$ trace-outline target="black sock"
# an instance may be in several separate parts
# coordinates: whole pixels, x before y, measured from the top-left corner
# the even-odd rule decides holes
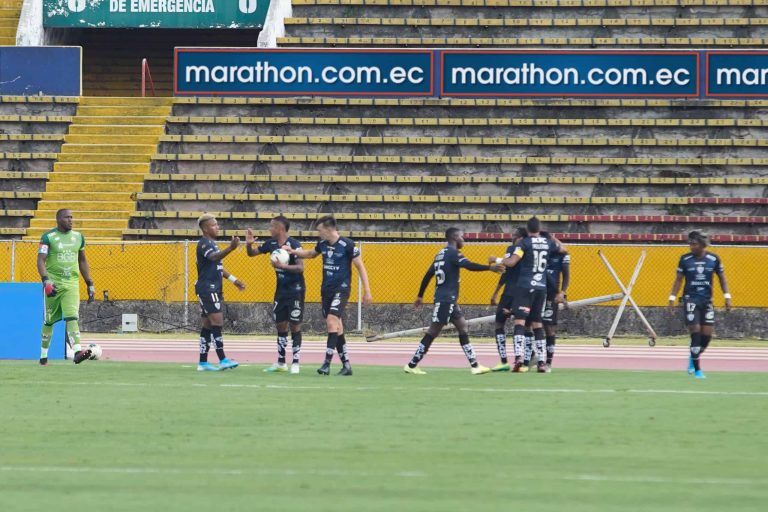
[[[349,361],[345,336],[346,335],[342,334],[338,336],[337,347],[337,351],[339,355],[341,361],[344,366],[348,365]]]
[[[338,340],[338,334],[335,332],[329,332],[327,339],[326,353],[324,363],[326,364],[330,364],[332,360],[335,349],[336,351]]]
[[[705,335],[701,334],[701,354],[703,354],[708,347],[711,341],[711,335]]]
[[[504,328],[497,328],[495,331],[496,340],[497,348],[502,364],[507,364],[508,360],[506,348],[506,336]]]
[[[414,355],[408,365],[411,368],[415,368],[427,353],[435,337],[427,333],[423,337]]]
[[[535,328],[533,332],[535,344],[535,349],[538,361],[537,364],[542,365],[546,363],[547,356],[546,345],[546,336],[545,332],[543,328]]]
[[[471,367],[474,368],[478,366],[478,362],[477,362],[473,347],[470,342],[468,333],[459,333],[459,340],[463,350],[469,362]]]
[[[690,351],[693,364],[696,371],[700,371],[700,362],[699,358],[701,353],[701,334],[697,332],[690,334],[691,340]]]
[[[534,331],[526,330],[525,334],[525,348],[524,365],[529,365],[530,363],[533,351],[533,345],[535,338]],[[526,329],[530,328],[526,326]]]
[[[292,344],[293,358],[292,362],[295,364],[299,363],[301,347],[302,343],[302,332],[293,332],[291,336],[292,338]]]
[[[221,360],[226,359],[226,356],[224,352],[223,345],[222,327],[218,326],[213,326],[210,331],[211,331],[211,338],[215,345],[217,357]]]
[[[550,335],[546,337],[546,343],[547,357],[546,361],[548,365],[551,365],[554,357],[555,351],[556,339],[556,335]]]
[[[278,358],[278,364],[285,364],[286,360],[286,354],[287,340],[288,332],[278,332],[277,342]]]
[[[204,363],[208,361],[208,354],[210,347],[210,337],[211,331],[206,328],[202,328],[200,332],[199,347],[199,362]]]
[[[523,325],[519,325],[515,324],[513,332],[514,348],[515,361],[522,361],[524,353],[525,347],[525,328]]]

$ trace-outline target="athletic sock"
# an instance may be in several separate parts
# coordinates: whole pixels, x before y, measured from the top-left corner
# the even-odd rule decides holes
[[[336,351],[338,340],[338,336],[337,332],[329,332],[327,339],[326,353],[324,361],[325,364],[330,364],[332,360],[335,349]]]
[[[547,353],[546,364],[551,365],[554,357],[555,351],[556,339],[556,335],[550,335],[546,337],[546,347]]]
[[[522,325],[515,325],[513,331],[514,353],[516,360],[522,360],[524,352],[525,338],[525,327]]]
[[[525,331],[525,351],[524,364],[529,365],[532,358],[534,341],[535,337],[533,331]]]
[[[278,364],[285,364],[286,360],[286,350],[288,341],[287,338],[288,332],[278,332],[277,342],[278,360]]]
[[[711,341],[711,335],[705,335],[701,334],[700,336],[701,342],[701,352],[699,353],[703,354],[708,347]]]
[[[470,342],[468,333],[460,333],[459,338],[460,344],[471,367],[474,368],[478,366],[478,364],[472,344]]]
[[[49,325],[43,324],[42,328],[41,337],[41,358],[47,358],[52,336],[53,326]]]
[[[345,366],[349,365],[349,360],[345,336],[345,334],[338,335],[337,347],[337,351],[341,360],[342,364]]]
[[[210,329],[211,333],[210,339],[214,342],[217,356],[220,361],[226,359],[226,357],[223,346],[223,342],[222,327],[218,326],[211,326],[213,327]]]
[[[431,345],[434,340],[433,336],[429,334],[425,334],[422,339],[414,354],[414,355],[408,365],[411,368],[415,368],[427,353]]]
[[[299,364],[302,341],[302,332],[294,332],[291,334],[292,340],[292,350],[293,356],[292,363]]]
[[[81,335],[78,322],[77,320],[67,320],[66,323],[66,331],[67,335],[71,341],[74,353],[76,353],[82,350],[81,347],[81,341],[80,337]]]
[[[691,357],[695,371],[700,371],[700,360],[699,360],[701,352],[701,334],[697,332],[697,333],[690,333],[691,341],[690,349]]]
[[[506,348],[506,336],[504,328],[497,328],[495,331],[497,348],[502,364],[507,364],[508,360]]]
[[[546,341],[546,337],[545,332],[543,328],[537,328],[533,331],[535,343],[535,349],[538,361],[538,364],[545,364],[547,358]]]
[[[211,331],[206,328],[202,328],[200,332],[199,347],[199,362],[204,363],[208,361],[208,354],[210,347],[210,339]]]

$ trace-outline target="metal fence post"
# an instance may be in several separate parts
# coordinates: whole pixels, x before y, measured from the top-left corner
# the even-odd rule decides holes
[[[189,321],[188,317],[189,313],[188,309],[189,309],[189,260],[188,256],[189,240],[185,240],[183,244],[183,248],[184,252],[183,256],[184,260],[184,306],[183,319],[185,328],[189,325]]]
[[[15,253],[16,241],[12,238],[10,249],[10,281],[15,283]]]
[[[358,290],[357,313],[357,331],[362,333],[362,281],[358,272]],[[363,242],[359,242],[360,250],[361,256],[363,252]]]

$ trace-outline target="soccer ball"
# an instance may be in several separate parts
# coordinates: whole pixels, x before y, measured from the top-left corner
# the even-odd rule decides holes
[[[96,344],[91,344],[87,347],[91,352],[91,357],[90,355],[89,360],[97,360],[101,359],[102,355],[102,349],[100,345]]]
[[[280,248],[281,249],[277,249],[271,253],[270,258],[272,261],[276,262],[278,261],[283,264],[288,264],[290,258],[290,254],[284,249]]]

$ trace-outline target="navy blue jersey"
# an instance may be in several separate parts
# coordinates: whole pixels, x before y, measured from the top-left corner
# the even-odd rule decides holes
[[[558,291],[560,290],[561,276],[565,267],[570,265],[570,255],[561,253],[557,250],[549,254],[547,266],[547,286],[551,288],[551,290]]]
[[[422,297],[425,290],[432,276],[435,276],[436,284],[434,296],[434,302],[445,302],[454,303],[458,301],[460,278],[460,269],[465,268],[472,271],[480,271],[489,270],[488,265],[481,265],[470,261],[455,247],[449,245],[440,250],[435,257],[422,282],[418,296]]]
[[[685,277],[685,285],[683,291],[684,298],[696,301],[710,301],[712,297],[713,287],[713,275],[723,271],[723,266],[718,256],[712,253],[707,252],[700,258],[696,258],[691,252],[681,256],[678,264],[677,273]]]
[[[518,242],[513,251],[513,255],[517,255],[522,259],[515,265],[520,267],[517,285],[521,288],[539,290],[546,290],[547,286],[547,282],[546,273],[549,255],[554,252],[559,252],[559,249],[554,240],[539,236],[530,236],[524,238]]]
[[[500,282],[504,285],[504,289],[501,295],[513,296],[517,285],[521,266],[518,264],[512,267],[507,267],[500,278]],[[512,254],[516,246],[511,244],[507,249],[503,259],[509,258]]]
[[[196,252],[196,262],[198,275],[198,279],[195,285],[195,290],[198,295],[205,293],[220,292],[222,288],[223,265],[221,261],[212,261],[207,257],[219,251],[217,244],[213,240],[203,237],[198,242]]]
[[[275,268],[276,278],[276,284],[275,299],[282,298],[297,298],[303,296],[305,289],[305,282],[303,273],[297,273],[289,272],[279,268]],[[282,247],[274,237],[264,242],[258,249],[258,254],[270,254],[274,251]],[[301,245],[299,241],[292,237],[288,237],[286,241],[287,245],[294,249],[301,249]],[[290,255],[288,265],[295,265],[298,259],[295,255]]]
[[[351,274],[351,265],[353,259],[360,256],[359,248],[356,247],[354,241],[345,237],[340,237],[333,245],[324,240],[318,242],[314,250],[322,256],[323,262],[323,277],[321,289],[322,293],[333,293],[341,291],[349,292],[350,288]]]

